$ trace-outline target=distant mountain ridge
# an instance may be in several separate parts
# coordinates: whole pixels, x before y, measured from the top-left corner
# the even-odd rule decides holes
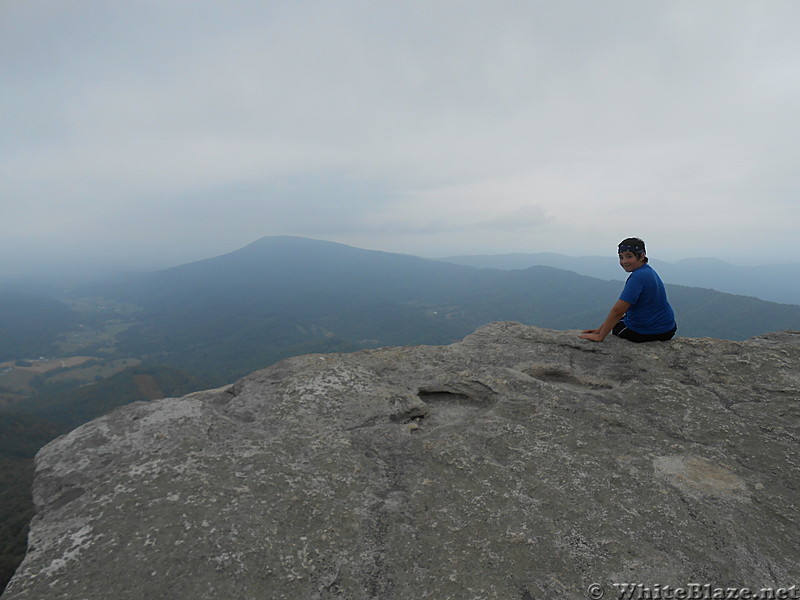
[[[673,263],[651,258],[650,263],[667,283],[711,289],[727,293],[749,296],[772,302],[800,305],[800,264],[769,264],[758,266],[740,266],[715,258],[688,258]],[[572,271],[582,275],[619,280],[626,280],[627,274],[621,270],[614,257],[588,256],[575,257],[556,253],[511,253],[492,255],[464,255],[447,257],[438,259],[455,264],[508,270],[528,268],[532,266],[548,266]]]
[[[506,319],[559,330],[597,327],[618,295],[622,284],[547,266],[536,266],[521,270],[485,269],[405,255],[366,250],[332,242],[284,236],[263,238],[229,254],[168,269],[91,291],[95,294],[135,303],[144,309],[136,324],[118,337],[119,349],[132,356],[149,356],[152,362],[216,373],[221,383],[287,356],[311,352],[346,351],[388,345],[447,344],[487,323]],[[671,285],[668,292],[679,319],[679,335],[743,339],[770,331],[800,328],[800,306],[788,306],[702,289]]]

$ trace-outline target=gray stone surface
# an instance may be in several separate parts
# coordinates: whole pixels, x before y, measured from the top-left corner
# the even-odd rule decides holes
[[[612,338],[600,344],[579,340],[575,331],[552,331],[510,323],[494,323],[450,346],[386,348],[343,355],[313,355],[289,359],[222,389],[123,407],[51,443],[39,453],[34,497],[39,512],[32,525],[28,555],[2,599],[413,599],[522,599],[586,598],[589,584],[602,584],[607,599],[619,597],[613,583],[685,586],[691,583],[752,588],[800,585],[800,456],[800,332],[781,332],[742,342],[685,338],[639,345]]]

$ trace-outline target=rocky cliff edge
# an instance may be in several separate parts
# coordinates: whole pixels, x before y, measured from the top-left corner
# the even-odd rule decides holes
[[[191,599],[530,599],[619,597],[619,585],[775,588],[800,585],[800,443],[800,332],[780,332],[742,342],[685,338],[639,345],[614,338],[598,344],[578,339],[576,331],[553,331],[508,322],[491,324],[450,346],[385,348],[342,355],[311,355],[288,359],[225,388],[123,407],[46,445],[38,456],[34,495],[38,513],[32,524],[27,555],[2,599]]]

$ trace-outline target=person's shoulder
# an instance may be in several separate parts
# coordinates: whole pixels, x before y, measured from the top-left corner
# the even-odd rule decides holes
[[[629,279],[637,280],[641,282],[650,281],[650,280],[659,279],[657,272],[648,264],[646,263],[630,273]]]
[[[634,271],[634,273],[639,273],[638,277],[643,281],[651,281],[660,282],[662,281],[659,275],[655,269],[651,266],[645,262],[645,265]]]

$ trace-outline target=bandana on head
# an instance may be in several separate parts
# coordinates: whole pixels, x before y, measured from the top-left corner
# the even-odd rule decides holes
[[[636,255],[645,253],[644,248],[637,246],[625,244],[620,244],[618,247],[618,254],[625,252],[631,252]]]

